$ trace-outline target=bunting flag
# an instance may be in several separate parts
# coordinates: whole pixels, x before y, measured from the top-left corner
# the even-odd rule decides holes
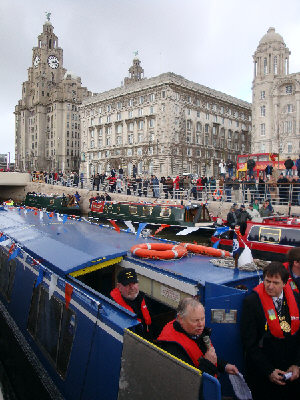
[[[38,216],[40,216],[40,220],[44,219],[43,218],[43,211],[40,211],[40,215]]]
[[[116,223],[114,220],[108,219],[108,220],[114,227],[117,232],[120,233],[120,228]]]
[[[49,216],[49,218],[53,218],[54,216],[54,212],[51,212]]]
[[[124,222],[131,232],[135,234],[136,232],[136,231],[131,221],[124,221]]]
[[[50,300],[56,288],[58,279],[58,276],[53,273],[51,276],[51,278],[49,286],[49,300]]]
[[[0,246],[6,246],[10,244],[11,242],[12,241],[5,236],[3,236],[0,240]]]
[[[69,216],[64,214],[63,217],[63,224],[67,221],[68,217]]]
[[[37,214],[38,214],[36,210],[35,209],[34,215],[37,216]]]
[[[18,246],[12,253],[9,257],[8,260],[9,261],[17,257],[18,255],[21,251],[21,250]]]
[[[139,237],[143,229],[146,227],[147,223],[139,223],[138,229],[137,230],[136,239]]]
[[[57,220],[59,221],[63,221],[63,219],[61,218],[59,213],[55,214],[57,215]]]
[[[44,272],[43,268],[41,266],[39,269],[39,274],[37,278],[37,280],[35,286],[36,287],[40,285],[38,284],[41,284],[43,280]]]
[[[241,254],[240,253],[240,248],[239,243],[238,236],[236,232],[234,232],[233,240],[233,244],[232,255],[234,259],[237,255]]]
[[[199,227],[188,227],[183,230],[177,233],[176,235],[188,235],[188,234],[196,231],[199,230]]]
[[[15,247],[15,243],[12,243],[12,244],[8,252],[10,255],[11,255]]]
[[[161,226],[154,232],[154,236],[155,235],[160,232],[164,229],[168,227],[170,227],[170,225],[166,224],[161,224]]]
[[[27,214],[27,209],[24,209],[24,214]]]
[[[218,240],[218,241],[214,243],[212,247],[214,248],[218,248],[221,240]]]
[[[215,232],[214,232],[213,236],[216,236],[220,235],[229,230],[229,227],[227,226],[224,226],[216,228]]]
[[[65,299],[66,303],[65,304],[67,310],[69,307],[69,306],[71,299],[73,291],[73,287],[70,284],[66,283],[65,288]]]

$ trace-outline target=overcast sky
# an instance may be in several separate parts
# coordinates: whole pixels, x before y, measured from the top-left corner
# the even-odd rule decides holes
[[[300,72],[300,21],[300,0],[183,0],[54,0],[50,1],[38,0],[0,0],[0,51],[1,56],[0,71],[1,82],[0,91],[0,153],[10,152],[14,158],[14,108],[21,96],[21,83],[27,79],[27,70],[32,62],[32,48],[37,45],[37,37],[42,31],[42,26],[46,19],[45,11],[51,12],[51,21],[64,53],[64,67],[81,77],[83,85],[93,92],[100,92],[119,86],[126,75],[132,62],[134,51],[138,51],[146,77],[152,77],[164,72],[173,72],[191,80],[250,102],[253,71],[252,56],[261,38],[270,26],[275,27],[276,31],[282,35],[291,52],[290,61],[290,72]]]

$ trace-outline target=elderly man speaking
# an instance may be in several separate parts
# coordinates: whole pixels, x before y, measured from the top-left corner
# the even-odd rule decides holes
[[[225,362],[217,357],[215,350],[210,341],[210,329],[205,326],[205,313],[203,305],[197,300],[193,298],[185,298],[179,302],[177,313],[177,318],[166,325],[163,329],[157,340],[159,345],[168,352],[183,361],[212,375],[217,376],[219,372],[226,372],[230,374],[237,374],[238,370],[236,366]]]

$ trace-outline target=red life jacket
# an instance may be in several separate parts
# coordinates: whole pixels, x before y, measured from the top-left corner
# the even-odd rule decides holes
[[[290,276],[289,274],[288,283],[289,283],[291,287],[294,292],[299,293],[299,290],[293,279],[291,275]],[[286,268],[289,273],[290,275],[289,263],[290,262],[285,262],[287,263],[283,263],[284,267]]]
[[[265,289],[264,283],[260,283],[254,290],[259,296],[265,315],[271,334],[275,337],[280,338],[284,338],[284,335],[280,325],[278,317],[273,301],[272,296],[268,295]],[[288,306],[291,319],[291,334],[293,335],[299,330],[300,326],[299,315],[299,311],[291,286],[286,284],[283,289],[285,297],[287,301]],[[272,318],[269,318],[271,314]]]
[[[126,302],[122,296],[120,291],[117,287],[111,291],[110,296],[120,305],[126,309],[134,313],[136,312],[126,303]],[[151,322],[151,317],[146,305],[144,298],[143,299],[141,303],[141,311],[146,325],[149,326],[151,325],[152,321]],[[138,321],[143,322],[139,318]]]
[[[203,357],[203,353],[196,343],[186,335],[183,333],[176,331],[173,326],[173,322],[176,320],[173,320],[165,326],[157,339],[159,341],[171,342],[175,342],[182,346],[192,361],[195,367],[199,369],[199,358]]]

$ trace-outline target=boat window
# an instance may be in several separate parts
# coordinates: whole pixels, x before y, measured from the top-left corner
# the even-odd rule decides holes
[[[288,228],[290,229],[281,229],[281,237],[280,244],[282,245],[286,245],[291,246],[300,247],[300,230],[298,229]]]
[[[51,360],[59,374],[64,377],[66,373],[70,357],[71,350],[75,332],[76,320],[75,313],[71,310],[66,308],[63,302],[53,295],[49,301],[49,293],[43,286],[39,285],[36,289],[34,287],[28,319],[28,329],[33,337]]]
[[[136,215],[138,213],[138,209],[137,206],[130,205],[129,207],[129,211],[131,215],[132,214]]]
[[[143,215],[146,216],[150,216],[152,213],[153,207],[145,206],[143,208]]]
[[[0,290],[1,294],[5,297],[8,302],[11,298],[11,294],[15,276],[16,265],[16,261],[15,259],[8,261],[8,255],[2,250],[0,250]]]
[[[169,207],[162,207],[161,206],[160,217],[164,217],[168,218],[171,214],[171,208]]]
[[[274,243],[278,244],[280,242],[281,234],[281,230],[280,228],[260,227],[259,234],[259,241],[261,242]]]
[[[263,155],[258,156],[258,161],[269,161],[269,155],[267,154]]]
[[[250,231],[248,238],[249,241],[264,242],[264,243],[277,244],[289,246],[295,246],[300,247],[300,230],[291,228],[261,227],[263,226],[253,226]]]

